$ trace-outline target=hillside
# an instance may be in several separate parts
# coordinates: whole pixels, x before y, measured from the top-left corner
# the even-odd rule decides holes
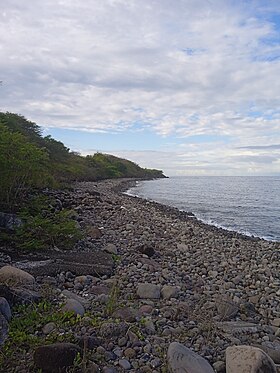
[[[55,187],[71,183],[73,181],[94,181],[111,178],[157,178],[164,177],[162,171],[142,168],[133,162],[110,155],[98,153],[84,157],[72,151],[61,142],[54,139],[50,136],[43,136],[41,128],[35,123],[30,121],[18,114],[0,112],[0,163],[1,175],[0,186],[1,190],[0,201],[0,209],[10,211],[27,191],[32,188]]]

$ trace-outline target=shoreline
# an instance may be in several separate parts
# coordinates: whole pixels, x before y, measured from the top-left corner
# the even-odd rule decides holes
[[[262,240],[273,243],[279,243],[280,245],[280,240],[275,239],[271,239],[264,236],[258,236],[253,234],[235,230],[230,228],[227,228],[222,225],[213,222],[213,223],[206,221],[204,219],[197,217],[195,213],[191,211],[187,211],[176,207],[169,204],[167,204],[148,198],[142,197],[136,194],[134,195],[129,193],[125,193],[132,189],[138,186],[134,182],[130,186],[128,181],[128,183],[128,187],[123,189],[123,194],[131,197],[135,197],[143,200],[146,201],[157,203],[160,205],[168,206],[186,214],[193,217],[196,221],[206,225],[207,226],[214,227],[218,229],[218,230],[222,230],[231,233],[235,233],[244,237],[244,238],[247,237],[254,240]],[[136,181],[146,181],[140,179]]]
[[[279,351],[275,362],[280,364],[280,328],[279,309],[280,305],[278,244],[229,232],[200,222],[195,218],[173,207],[122,194],[136,179],[78,183],[70,191],[55,191],[53,196],[61,201],[62,205],[71,206],[76,213],[75,219],[88,234],[73,251],[37,253],[37,260],[33,254],[14,264],[35,277],[36,291],[40,292],[47,284],[52,304],[52,313],[62,309],[66,304],[73,308],[73,298],[79,305],[78,311],[82,313],[76,324],[64,326],[55,324],[50,332],[44,332],[46,325],[34,325],[34,332],[44,346],[49,337],[55,340],[63,335],[65,342],[94,341],[87,351],[87,363],[92,363],[103,372],[163,373],[167,371],[167,352],[172,342],[179,342],[209,362],[216,372],[225,373],[225,352],[228,347],[237,345],[257,346],[273,356],[273,351]],[[30,346],[26,353],[18,352],[17,361],[25,361],[26,367],[32,366],[34,347]],[[32,261],[49,260],[46,265],[35,268],[31,266]],[[6,372],[15,371],[9,361],[4,367]]]
[[[144,202],[148,201],[149,203],[153,203],[159,206],[163,206],[165,210],[167,208],[174,211],[176,214],[176,211],[181,214],[183,219],[184,215],[187,218],[191,218],[195,220],[199,224],[203,224],[206,229],[213,229],[217,231],[217,233],[222,232],[231,236],[240,237],[244,239],[248,239],[256,241],[261,240],[271,243],[279,244],[280,248],[280,241],[275,240],[271,240],[264,237],[256,236],[252,234],[247,234],[221,226],[214,224],[209,223],[199,218],[191,211],[187,211],[179,209],[171,205],[162,203],[163,202],[158,202],[152,199],[146,198],[140,196],[127,193],[125,193],[136,186],[135,182],[140,181],[144,181],[140,179],[134,182],[124,181],[124,187],[120,187],[120,192],[124,195],[130,197],[139,199]],[[118,187],[117,190],[118,192]]]

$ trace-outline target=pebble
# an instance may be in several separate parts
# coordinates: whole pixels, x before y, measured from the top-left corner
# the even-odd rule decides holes
[[[119,360],[119,364],[122,369],[127,370],[131,369],[131,365],[128,360],[124,359],[120,359],[122,360]]]

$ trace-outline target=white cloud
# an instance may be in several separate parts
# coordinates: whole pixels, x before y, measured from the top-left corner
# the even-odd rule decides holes
[[[184,138],[195,135],[219,135],[232,137],[231,145],[224,145],[221,157],[214,157],[199,150],[195,153],[198,158],[209,157],[212,162],[222,165],[228,151],[234,157],[239,156],[235,147],[280,143],[280,102],[278,78],[280,74],[280,60],[279,25],[271,22],[271,15],[279,14],[279,3],[273,0],[244,2],[220,0],[173,0],[145,0],[141,1],[101,0],[34,1],[8,0],[2,6],[0,14],[0,79],[4,81],[1,90],[1,109],[20,113],[42,125],[96,131],[124,131],[136,122],[148,127],[162,136],[173,135]],[[170,169],[188,167],[177,154]],[[190,165],[195,164],[190,152],[186,157]],[[211,167],[201,160],[205,168]]]

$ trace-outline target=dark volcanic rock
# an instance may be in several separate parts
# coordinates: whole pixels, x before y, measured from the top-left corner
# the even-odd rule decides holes
[[[81,353],[81,349],[77,345],[70,343],[55,343],[57,344],[47,345],[41,346],[36,349],[34,353],[34,362],[36,367],[47,373],[65,372],[67,367],[72,366],[76,357],[78,353]]]
[[[27,288],[17,287],[13,288],[2,284],[0,286],[0,297],[4,297],[6,299],[10,306],[12,306],[18,304],[25,304],[37,302],[41,299],[41,295],[36,291]]]
[[[47,254],[49,259],[52,261],[46,261],[45,265],[35,266],[27,270],[35,276],[43,276],[47,275],[51,276],[55,276],[57,273],[70,271],[74,273],[78,276],[81,275],[91,275],[95,276],[110,275],[112,272],[114,263],[111,255],[98,249],[93,249],[89,252],[63,252],[65,253],[50,252]]]
[[[155,252],[154,248],[152,244],[144,244],[139,247],[138,247],[137,251],[138,251],[143,254],[147,255],[148,257],[152,257],[155,253]]]
[[[4,297],[0,297],[0,313],[5,317],[7,321],[10,321],[11,317],[11,310],[8,302]]]
[[[0,297],[4,297],[8,302],[11,307],[14,304],[15,300],[15,295],[13,291],[6,285],[0,284]]]

